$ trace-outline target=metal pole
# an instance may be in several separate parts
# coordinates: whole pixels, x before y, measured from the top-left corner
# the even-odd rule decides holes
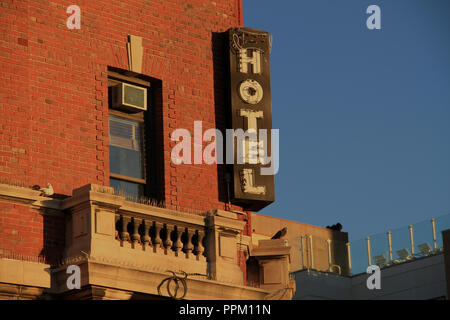
[[[303,240],[303,236],[300,236],[301,253],[302,261],[302,269],[305,269],[304,256],[304,251]]]
[[[411,249],[411,253],[414,257],[415,252],[414,254],[414,244],[413,229],[413,225],[410,225],[409,227],[410,235]]]
[[[352,265],[351,260],[351,245],[350,243],[346,243],[347,248],[348,260],[349,274],[351,274]]]
[[[370,237],[367,237],[366,240],[367,244],[368,256],[368,264],[369,266],[372,265],[371,260],[371,252],[370,241]]]
[[[389,231],[387,232],[388,236],[388,240],[389,254],[389,262],[392,262],[392,246],[391,231]]]
[[[310,242],[310,253],[311,265],[311,269],[315,268],[314,267],[314,263],[313,248],[312,237],[310,234],[309,238]]]
[[[332,268],[331,255],[331,240],[329,239],[327,239],[328,255],[329,269],[330,273]]]
[[[434,219],[433,217],[431,221],[432,225],[433,239],[433,246],[434,250],[437,250],[436,232],[436,230],[435,217]]]

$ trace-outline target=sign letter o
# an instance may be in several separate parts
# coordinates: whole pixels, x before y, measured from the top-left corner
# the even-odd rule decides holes
[[[239,89],[240,97],[247,103],[254,105],[258,104],[262,99],[263,97],[263,88],[256,80],[248,79],[241,83]]]

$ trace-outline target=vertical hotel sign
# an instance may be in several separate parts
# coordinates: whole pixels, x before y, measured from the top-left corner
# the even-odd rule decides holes
[[[257,211],[274,202],[274,174],[263,175],[261,169],[265,167],[269,168],[271,164],[266,162],[269,156],[273,158],[271,154],[272,147],[271,134],[272,124],[270,78],[270,53],[271,45],[270,36],[267,32],[246,28],[237,28],[228,30],[230,81],[230,120],[234,135],[233,152],[227,149],[227,157],[233,156],[233,190],[232,202],[242,206],[247,210]]]

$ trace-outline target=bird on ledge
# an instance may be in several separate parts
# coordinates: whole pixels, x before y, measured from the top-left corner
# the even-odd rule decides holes
[[[286,235],[287,231],[287,227],[284,227],[284,228],[278,231],[271,239],[279,239],[284,236]]]
[[[54,194],[54,190],[51,184],[49,183],[47,183],[47,188],[42,188],[38,185],[36,185],[32,186],[32,189],[35,190],[41,191],[41,192],[40,196],[44,196],[48,197],[53,195]]]
[[[342,225],[338,222],[337,224],[330,226],[325,227],[332,230],[340,231],[339,232],[342,230]]]

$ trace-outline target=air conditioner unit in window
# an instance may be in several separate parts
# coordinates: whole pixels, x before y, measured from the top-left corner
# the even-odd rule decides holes
[[[112,88],[112,108],[122,109],[131,112],[138,112],[147,110],[147,90],[146,88],[133,85],[126,83],[120,83]]]

